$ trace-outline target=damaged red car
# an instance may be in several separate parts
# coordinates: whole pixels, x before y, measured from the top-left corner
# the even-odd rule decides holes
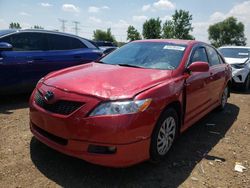
[[[231,77],[231,69],[214,47],[199,41],[172,40],[142,40],[129,43],[98,61],[50,73],[39,81],[30,99],[30,128],[36,138],[53,149],[68,155],[76,157],[95,164],[113,167],[126,167],[147,160],[159,161],[167,154],[178,135],[211,111],[216,108],[225,108],[230,93]]]

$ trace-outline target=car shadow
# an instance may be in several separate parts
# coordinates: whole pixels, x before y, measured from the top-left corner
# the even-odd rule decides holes
[[[0,114],[6,114],[6,115],[14,113],[11,111],[14,110],[23,108],[27,108],[29,106],[28,103],[30,95],[30,93],[26,94],[12,95],[5,95],[0,97]]]
[[[250,94],[250,89],[247,90],[247,91],[241,88],[235,88],[237,87],[233,88],[232,88],[231,92],[237,94],[247,95]]]
[[[108,168],[90,164],[81,160],[64,155],[51,149],[38,141],[33,137],[30,143],[30,151],[31,159],[39,171],[54,182],[64,187],[177,187],[187,179],[198,162],[204,158],[207,160],[212,160],[219,159],[222,161],[227,161],[221,156],[214,156],[208,155],[208,152],[222,139],[233,124],[239,113],[239,108],[235,105],[229,103],[223,112],[213,111],[193,126],[180,137],[176,142],[163,162],[155,164],[149,162],[145,162],[128,168],[118,169]]]

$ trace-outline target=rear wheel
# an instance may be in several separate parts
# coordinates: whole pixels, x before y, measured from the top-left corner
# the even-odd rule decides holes
[[[152,135],[151,142],[150,150],[151,160],[155,162],[159,161],[166,156],[167,153],[171,147],[172,146],[177,134],[178,130],[178,117],[177,113],[173,108],[169,108],[163,113],[158,122],[154,130]]]
[[[228,86],[226,86],[222,94],[221,99],[221,103],[219,107],[220,110],[224,110],[225,106],[226,106],[229,94],[229,90]]]

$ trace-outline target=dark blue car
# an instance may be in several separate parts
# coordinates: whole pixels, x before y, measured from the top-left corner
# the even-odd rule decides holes
[[[40,30],[0,30],[0,94],[19,93],[31,91],[35,86],[38,80],[50,72],[60,69],[90,62],[102,57],[102,51],[91,41],[74,35],[52,31]]]

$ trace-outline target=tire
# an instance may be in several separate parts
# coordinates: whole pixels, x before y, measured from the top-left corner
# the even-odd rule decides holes
[[[227,85],[224,89],[224,90],[221,97],[220,102],[219,110],[224,110],[227,103],[227,101],[229,94],[229,89]]]
[[[247,75],[249,76],[247,76],[245,81],[243,85],[243,87],[244,91],[248,91],[250,87],[250,74]]]
[[[155,128],[152,134],[151,140],[150,151],[150,157],[152,162],[157,162],[163,159],[167,154],[174,142],[178,133],[179,127],[178,115],[176,111],[172,108],[168,108],[168,109],[164,111],[157,123]]]

